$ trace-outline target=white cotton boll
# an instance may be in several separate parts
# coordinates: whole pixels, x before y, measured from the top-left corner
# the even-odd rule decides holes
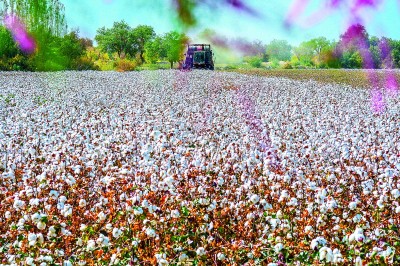
[[[314,250],[319,246],[325,246],[327,242],[323,237],[318,237],[314,239],[311,242],[310,246],[312,250]]]
[[[288,192],[286,191],[288,190],[283,190],[280,195],[280,197],[278,201],[281,202],[286,198],[290,197],[289,196]]]
[[[42,217],[39,213],[36,213],[31,216],[31,220],[35,223],[38,223]]]
[[[357,205],[357,203],[353,201],[354,202],[350,202],[348,206],[350,210],[352,210],[356,209]]]
[[[17,197],[17,199],[15,199],[13,206],[16,210],[19,210],[24,208],[25,202],[21,200],[20,201]]]
[[[394,199],[396,199],[400,197],[400,190],[399,189],[395,189],[391,191],[391,194]]]
[[[123,233],[121,229],[117,228],[114,228],[112,232],[113,237],[115,238],[119,238],[122,234]]]
[[[385,207],[383,201],[384,200],[378,200],[377,202],[377,206],[381,209]]]
[[[69,261],[64,261],[63,264],[63,266],[72,266],[72,263]]]
[[[148,209],[149,213],[153,214],[158,208],[158,207],[154,205],[150,205]]]
[[[105,215],[104,212],[100,212],[98,215],[98,219],[100,222],[104,221],[107,217],[106,213]]]
[[[105,227],[107,231],[111,231],[113,228],[112,224],[108,223],[108,225],[107,223]]]
[[[260,198],[258,195],[254,194],[250,197],[250,200],[253,204],[257,204],[259,202]]]
[[[30,199],[29,204],[30,205],[33,207],[34,206],[38,206],[40,202],[40,200],[36,198],[32,198],[34,199]]]
[[[295,197],[291,198],[289,202],[287,202],[287,205],[290,206],[297,206],[298,204],[297,198],[293,198]]]
[[[143,209],[140,207],[135,207],[134,210],[134,215],[138,216],[139,215],[143,214]]]
[[[290,175],[286,174],[283,179],[285,181],[283,182],[289,183],[291,179]]]
[[[81,224],[80,227],[80,231],[85,231],[87,228],[88,227],[84,224]]]
[[[313,232],[313,230],[312,226],[308,225],[307,225],[304,230],[305,230],[305,234],[306,232],[307,234]]]
[[[224,254],[220,252],[217,254],[217,259],[221,261],[225,260],[226,258]]]
[[[94,240],[88,240],[87,247],[86,246],[87,251],[93,251],[95,249],[96,243]]]
[[[68,199],[64,196],[60,196],[59,198],[59,202],[61,203],[65,203],[67,200]]]
[[[210,204],[210,200],[205,198],[200,198],[198,202],[199,202],[200,205],[206,206]]]
[[[50,226],[49,228],[48,235],[47,233],[48,237],[55,237],[57,236],[55,227],[54,226]]]
[[[71,216],[72,214],[72,206],[70,204],[66,204],[61,212],[61,214],[65,217]]]
[[[179,257],[179,259],[178,257],[179,262],[184,262],[188,260],[190,258],[184,253],[182,253]]]
[[[149,208],[149,206],[150,206],[148,201],[147,200],[143,200],[141,206],[144,208]]]
[[[179,218],[180,216],[180,214],[178,210],[173,210],[171,213],[171,217],[174,218]]]
[[[100,236],[96,241],[97,244],[102,246],[105,247],[109,246],[109,239],[108,237],[101,234],[100,235]]]
[[[37,240],[37,235],[33,233],[29,233],[28,238],[29,246],[34,246],[36,244]]]
[[[24,225],[26,221],[22,218],[20,219],[19,220],[17,224],[19,230],[22,230]]]
[[[59,192],[55,190],[51,190],[49,194],[50,197],[56,200],[58,198],[59,194]]]
[[[364,242],[365,238],[365,236],[363,234],[363,229],[360,228],[356,228],[355,232],[349,236],[349,241],[350,243],[355,241],[360,242]]]
[[[284,248],[283,244],[281,243],[279,243],[275,245],[274,248],[275,252],[278,253]]]
[[[316,182],[313,181],[308,184],[308,188],[313,191],[315,191],[317,189]]]
[[[34,262],[34,258],[29,257],[28,256],[25,260],[26,265],[35,265]]]
[[[41,221],[37,223],[37,228],[40,230],[44,230],[46,228],[46,224],[43,222]]]
[[[203,247],[199,247],[196,251],[196,254],[199,256],[204,256],[206,253],[205,249]]]
[[[400,206],[397,206],[395,210],[396,214],[399,213],[400,213]]]
[[[5,213],[5,217],[6,219],[10,219],[11,217],[11,212],[10,211],[6,211]]]
[[[156,235],[156,234],[155,230],[151,228],[147,228],[145,232],[147,236],[151,237],[155,237]]]
[[[79,206],[81,207],[85,207],[86,205],[87,204],[85,199],[80,199],[79,202]]]
[[[26,196],[28,197],[32,197],[33,195],[33,189],[31,188],[27,188],[25,191]]]

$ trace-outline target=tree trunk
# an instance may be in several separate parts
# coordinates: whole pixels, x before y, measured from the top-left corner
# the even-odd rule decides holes
[[[145,52],[141,51],[140,54],[141,63],[143,64],[144,63],[144,59],[143,54]]]
[[[172,70],[173,67],[173,61],[170,61],[170,66]]]

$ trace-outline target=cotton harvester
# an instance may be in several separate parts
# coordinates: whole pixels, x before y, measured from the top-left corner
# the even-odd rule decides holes
[[[211,49],[211,45],[207,44],[189,44],[187,48],[187,51],[185,55],[186,56],[184,61],[182,65],[182,68],[187,70],[192,69],[203,69],[214,70],[214,64],[213,53]]]

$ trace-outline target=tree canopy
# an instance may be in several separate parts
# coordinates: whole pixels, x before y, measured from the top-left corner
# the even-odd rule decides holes
[[[155,38],[156,35],[153,28],[151,26],[143,25],[139,25],[131,31],[130,36],[136,51],[140,54],[139,55],[141,62],[144,62],[144,58],[145,48],[146,43],[150,41]]]
[[[270,57],[268,58],[273,59],[281,61],[285,61],[290,60],[291,56],[291,52],[292,48],[290,44],[285,40],[276,40],[276,39],[272,41],[266,46],[266,54]]]
[[[184,33],[179,33],[175,31],[173,31],[166,33],[163,37],[163,44],[166,50],[166,58],[169,63],[170,61],[171,69],[172,67],[174,62],[177,62],[183,59],[183,55],[185,48],[186,44],[188,43],[189,39]]]
[[[28,31],[32,33],[35,32],[40,32],[47,31],[53,36],[63,36],[67,31],[67,26],[64,13],[65,11],[64,5],[58,0],[0,0],[0,21],[5,15],[15,14],[24,22]]]
[[[96,34],[95,38],[101,50],[110,54],[117,53],[119,58],[125,57],[127,55],[134,56],[137,50],[136,50],[131,34],[132,29],[124,20],[119,22],[114,22],[113,27],[111,28],[107,28],[103,27],[97,30],[97,34]]]

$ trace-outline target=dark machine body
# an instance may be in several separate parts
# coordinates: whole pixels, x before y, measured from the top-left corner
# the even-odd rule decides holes
[[[192,44],[188,45],[187,51],[185,55],[186,57],[182,65],[183,70],[184,69],[205,69],[214,70],[214,66],[213,53],[211,49],[211,45],[207,44]]]

